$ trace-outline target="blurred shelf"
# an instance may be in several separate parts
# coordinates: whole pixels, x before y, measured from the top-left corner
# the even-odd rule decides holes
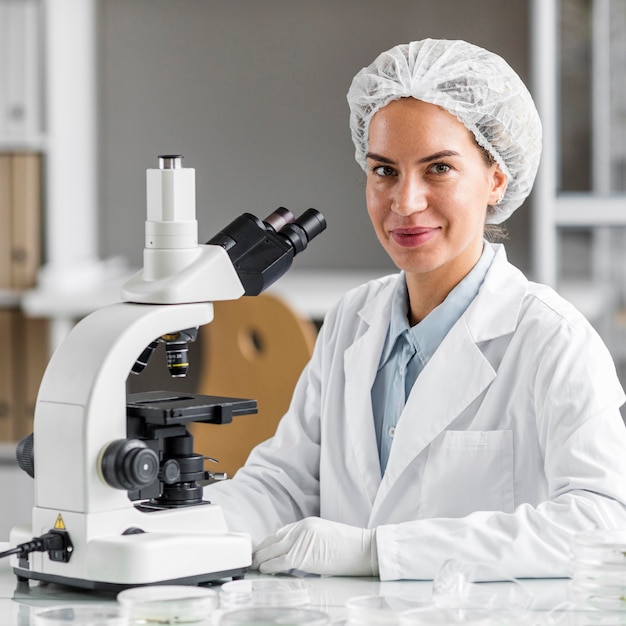
[[[9,289],[0,289],[0,308],[14,308],[19,306],[21,301],[22,293],[23,292],[15,290]]]
[[[626,226],[626,194],[603,195],[588,193],[569,194],[563,193],[557,197],[555,204],[555,224],[560,227],[589,227],[612,226]]]
[[[47,147],[47,139],[43,136],[28,136],[15,138],[7,137],[0,137],[0,152],[44,152]]]

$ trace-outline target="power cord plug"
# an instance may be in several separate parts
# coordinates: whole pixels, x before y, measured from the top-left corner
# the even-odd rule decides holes
[[[22,558],[33,552],[48,552],[51,561],[66,562],[70,560],[73,550],[73,546],[67,531],[54,529],[28,542],[23,543],[7,551],[0,553],[0,558],[12,555],[17,555]]]

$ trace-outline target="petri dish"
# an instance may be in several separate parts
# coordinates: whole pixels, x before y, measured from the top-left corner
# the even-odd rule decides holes
[[[533,605],[534,597],[530,590],[519,580],[511,577],[505,572],[490,564],[475,562],[469,562],[457,559],[450,559],[444,562],[433,581],[432,596],[435,606],[442,608],[485,610],[494,610],[512,614],[521,614]]]
[[[544,621],[538,622],[547,626],[626,626],[626,612],[620,611],[582,610],[564,610],[550,613]]]
[[[351,598],[346,603],[348,623],[352,625],[360,624],[364,625],[383,624],[398,624],[400,613],[411,609],[420,608],[435,608],[431,600],[413,600],[402,596],[384,595],[365,595]]]
[[[300,580],[262,579],[243,579],[225,583],[221,586],[220,597],[220,605],[222,609],[244,608],[250,606],[275,606],[286,607],[299,606],[309,603],[311,599],[312,587],[309,583]]]
[[[167,624],[178,624],[197,623],[209,619],[218,606],[219,597],[217,591],[208,588],[179,585],[159,585],[131,588],[120,592],[117,596],[118,603],[130,620]]]
[[[586,563],[574,562],[570,566],[570,578],[581,583],[590,583],[604,585],[619,586],[626,587],[626,566],[621,566],[612,564],[606,565],[590,565]]]
[[[33,626],[129,626],[130,622],[117,605],[98,605],[87,604],[83,605],[74,605],[58,606],[35,611],[32,616]]]
[[[590,611],[567,611],[560,621],[554,622],[549,622],[555,626],[626,626],[626,613],[623,611],[602,611],[592,610]]]
[[[220,617],[219,626],[271,626],[275,625],[286,626],[329,626],[330,620],[328,614],[318,610],[296,607],[252,607],[227,611]]]
[[[626,587],[622,586],[605,585],[571,580],[568,585],[568,597],[575,607],[581,609],[622,610],[626,609]]]
[[[626,567],[626,531],[622,530],[613,530],[611,531],[589,531],[577,534],[572,540],[571,547],[571,555],[573,563],[584,563],[598,565],[616,565]]]
[[[401,613],[399,617],[399,624],[402,626],[445,626],[460,625],[483,626],[494,626],[501,623],[497,613],[483,611],[472,609],[432,608],[417,608]]]

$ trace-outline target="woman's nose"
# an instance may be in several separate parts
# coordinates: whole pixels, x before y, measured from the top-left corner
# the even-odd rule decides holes
[[[398,214],[403,215],[409,215],[415,212],[422,211],[427,207],[426,189],[423,181],[416,176],[406,176],[399,179],[393,196],[391,209]]]

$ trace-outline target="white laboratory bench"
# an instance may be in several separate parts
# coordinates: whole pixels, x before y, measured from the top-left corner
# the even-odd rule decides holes
[[[49,606],[90,603],[99,604],[116,602],[114,593],[75,590],[54,585],[42,585],[36,582],[18,583],[9,565],[9,558],[0,559],[0,625],[5,626],[27,626],[33,623],[31,617],[32,611]],[[432,581],[397,581],[383,582],[373,578],[357,578],[307,577],[313,588],[312,600],[308,606],[326,612],[334,625],[344,622],[347,614],[346,603],[350,598],[366,595],[387,595],[409,597],[415,600],[431,599]],[[525,616],[524,621],[514,622],[527,625],[550,623],[553,611],[563,604],[566,599],[567,579],[547,579],[543,580],[524,580],[523,584],[532,592],[534,599],[531,609]],[[483,583],[504,596],[512,583],[497,583]],[[8,543],[0,543],[0,552],[8,548]],[[249,577],[259,577],[258,573],[249,573]],[[623,615],[626,622],[626,611]]]

